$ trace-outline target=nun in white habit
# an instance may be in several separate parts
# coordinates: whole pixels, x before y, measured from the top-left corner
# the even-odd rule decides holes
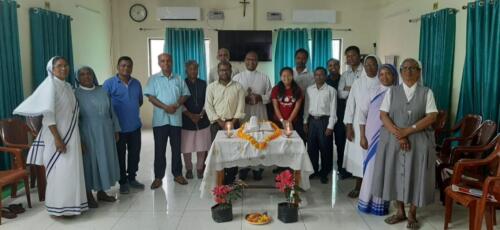
[[[45,79],[30,96],[15,109],[13,113],[24,116],[36,116],[43,115],[42,127],[29,152],[26,163],[45,166],[47,181],[45,207],[50,215],[61,216],[79,215],[84,211],[88,210],[88,206],[85,187],[80,138],[78,123],[79,108],[71,85],[65,81],[70,71],[66,59],[57,56],[50,59],[47,65],[47,71],[48,75]]]
[[[346,125],[346,132],[347,140],[344,152],[343,167],[355,177],[357,177],[356,187],[348,194],[350,198],[358,198],[363,175],[363,163],[366,156],[366,150],[361,146],[361,142],[359,118],[363,110],[367,110],[370,104],[370,95],[373,95],[379,87],[380,84],[378,76],[378,71],[382,63],[378,57],[374,55],[368,55],[364,60],[364,69],[361,77],[354,81],[347,102],[344,118],[344,122]]]

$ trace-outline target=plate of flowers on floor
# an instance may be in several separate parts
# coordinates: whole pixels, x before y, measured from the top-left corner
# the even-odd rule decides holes
[[[264,225],[269,223],[272,221],[272,217],[267,214],[267,212],[259,213],[261,212],[252,212],[254,213],[250,213],[245,216],[246,221],[250,224],[257,225]]]

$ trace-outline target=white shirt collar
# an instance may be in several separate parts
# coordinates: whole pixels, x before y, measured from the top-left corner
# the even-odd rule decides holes
[[[95,85],[93,85],[93,86],[89,88],[90,87],[85,87],[81,85],[79,87],[84,90],[90,91],[95,89]]]
[[[414,96],[418,83],[415,83],[413,86],[409,87],[403,82],[402,85],[403,83],[403,88],[406,96],[409,102],[409,100]]]
[[[357,70],[353,71],[351,66],[349,64],[347,70],[349,72],[359,72],[363,70],[363,67],[361,63],[360,63],[356,69]]]
[[[323,89],[327,86],[326,82],[324,83],[323,84],[320,88],[318,88],[316,83],[314,83],[313,87],[318,90],[322,90]]]
[[[296,74],[297,75],[308,73],[308,69],[306,68],[301,72],[299,73],[296,68],[296,66],[293,70]]]

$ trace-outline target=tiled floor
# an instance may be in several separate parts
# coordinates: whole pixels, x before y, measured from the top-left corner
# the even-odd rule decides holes
[[[131,229],[147,230],[152,229],[180,229],[184,230],[227,229],[285,229],[289,230],[302,229],[316,230],[323,229],[340,229],[344,230],[365,229],[405,229],[405,223],[390,226],[385,224],[382,217],[363,214],[357,211],[356,201],[348,198],[346,194],[354,184],[353,180],[338,181],[335,185],[323,185],[317,180],[311,180],[311,190],[303,194],[303,202],[300,211],[300,221],[292,224],[284,224],[278,220],[274,220],[270,224],[262,226],[249,225],[243,218],[244,214],[254,211],[267,211],[273,218],[277,219],[277,204],[283,201],[283,195],[274,189],[249,189],[244,192],[244,197],[233,204],[234,221],[224,223],[215,223],[211,218],[210,207],[215,203],[210,199],[204,199],[200,198],[198,189],[201,181],[197,179],[189,180],[189,185],[183,186],[173,183],[169,165],[162,189],[151,191],[149,186],[153,178],[153,138],[151,130],[145,130],[143,134],[143,145],[138,180],[145,183],[147,188],[143,191],[133,190],[129,195],[119,195],[115,186],[110,192],[118,197],[118,201],[114,203],[100,203],[100,207],[89,211],[78,217],[64,218],[53,218],[46,213],[42,203],[38,202],[36,191],[32,191],[33,207],[15,219],[10,220],[3,218],[0,229],[4,230],[11,229],[15,230],[28,229],[116,229],[120,230]],[[443,223],[444,207],[438,204],[434,204],[419,210],[418,215],[421,225],[421,229],[443,229]],[[453,216],[452,229],[468,229],[468,221],[467,212],[464,208],[455,206]],[[19,203],[26,205],[25,196],[12,200],[8,198],[4,200],[2,204]],[[265,180],[261,183],[272,184],[272,172],[268,168],[265,172]]]

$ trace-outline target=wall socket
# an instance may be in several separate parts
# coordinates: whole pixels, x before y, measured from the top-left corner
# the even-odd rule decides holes
[[[434,2],[436,3],[433,3],[433,10],[437,10],[438,8],[438,2]]]

